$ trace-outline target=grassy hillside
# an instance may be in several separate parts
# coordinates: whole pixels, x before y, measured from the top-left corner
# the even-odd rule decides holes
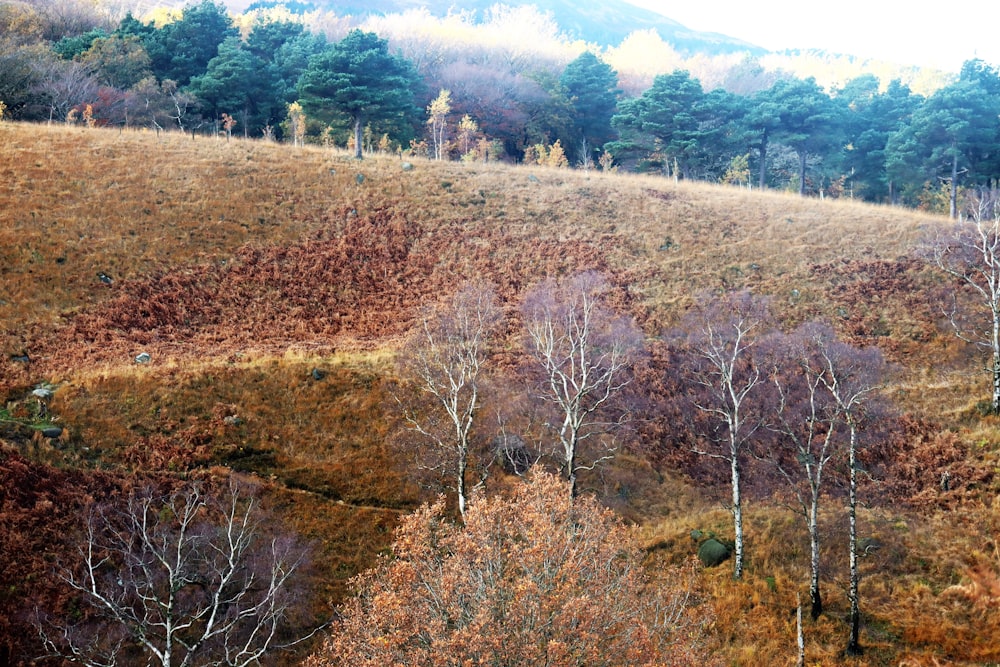
[[[16,450],[38,463],[121,474],[143,469],[195,476],[229,468],[272,480],[273,505],[302,533],[318,541],[325,599],[340,600],[348,578],[388,545],[395,518],[427,497],[394,448],[400,428],[389,390],[395,374],[393,355],[419,309],[473,276],[495,282],[510,319],[496,365],[513,369],[518,357],[517,306],[524,291],[542,278],[595,268],[611,279],[615,307],[637,318],[654,349],[649,378],[666,371],[656,342],[701,291],[743,288],[771,296],[784,326],[823,317],[854,345],[878,345],[899,368],[886,392],[903,415],[891,440],[896,453],[862,518],[864,533],[882,545],[864,560],[865,656],[849,664],[978,664],[1000,660],[1000,635],[989,615],[1000,603],[997,490],[998,422],[975,408],[989,394],[981,360],[938,324],[936,293],[943,279],[914,257],[922,234],[945,221],[909,211],[633,176],[415,160],[409,170],[394,156],[357,162],[333,150],[141,133],[0,123],[0,390],[6,406],[0,426],[8,457]],[[701,584],[715,617],[707,642],[725,663],[745,665],[793,663],[795,594],[808,590],[805,530],[784,507],[761,500],[750,504],[748,579],[734,584],[725,568],[703,571]],[[590,481],[630,518],[642,523],[652,566],[691,555],[690,529],[731,532],[713,489],[700,487],[672,467],[655,442],[643,442],[645,453],[621,457],[615,469]],[[835,662],[846,640],[842,518],[832,503],[824,524],[829,564],[828,613],[806,628],[809,664]],[[41,417],[29,391],[43,381],[56,387],[49,414]],[[64,427],[57,441],[42,438],[29,427],[44,422]],[[945,469],[953,479],[947,491],[938,484]]]

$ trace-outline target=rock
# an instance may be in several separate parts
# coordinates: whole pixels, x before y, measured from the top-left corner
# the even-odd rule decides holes
[[[223,421],[226,425],[233,426],[237,426],[241,425],[245,423],[243,419],[235,415],[231,415],[224,417]]]
[[[52,427],[47,427],[41,430],[42,437],[50,438],[56,438],[60,437],[63,431],[62,427],[56,426],[50,426]]]
[[[311,372],[311,376],[313,379],[318,381],[323,379],[327,376],[327,372],[318,368],[313,368]]]
[[[146,364],[151,361],[151,357],[148,353],[144,352],[137,355],[134,359],[136,364]]]
[[[356,183],[359,185],[363,184],[365,180],[365,178],[364,174],[358,173],[356,176]]]
[[[730,549],[725,545],[712,537],[701,544],[698,550],[698,557],[705,567],[715,567],[730,557]]]
[[[532,174],[528,176],[529,183],[530,182],[534,183],[538,183],[540,182],[538,178]]]
[[[53,391],[46,387],[38,387],[32,391],[32,395],[41,400],[45,401],[50,400],[53,396]]]
[[[405,171],[411,171],[414,169],[414,165],[412,163],[408,162],[403,162],[401,165],[402,170]]]

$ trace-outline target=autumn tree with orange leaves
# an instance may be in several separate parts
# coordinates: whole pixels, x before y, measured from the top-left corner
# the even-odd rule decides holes
[[[614,514],[588,497],[570,499],[560,478],[539,472],[508,496],[472,498],[463,527],[448,520],[443,501],[422,508],[402,521],[390,556],[355,581],[357,593],[342,609],[342,618],[334,633],[305,664],[309,667],[332,664],[359,667],[473,665],[489,666],[576,665],[694,665],[698,661],[697,638],[700,628],[690,588],[690,569],[677,569],[671,582],[651,584],[641,564],[642,552],[633,533]]]

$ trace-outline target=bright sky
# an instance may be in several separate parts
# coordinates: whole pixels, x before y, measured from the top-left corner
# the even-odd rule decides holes
[[[627,0],[633,4],[652,9],[692,29],[725,34],[772,50],[817,48],[839,53],[883,59],[900,63],[934,67],[957,72],[965,60],[978,57],[995,66],[1000,65],[1000,4],[994,0],[977,0],[967,3],[951,0],[930,0],[920,3],[897,0],[840,0],[836,2],[809,2],[801,0]]]

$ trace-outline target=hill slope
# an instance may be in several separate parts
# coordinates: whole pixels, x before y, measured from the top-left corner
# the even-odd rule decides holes
[[[475,12],[481,20],[493,6],[501,4],[511,7],[533,5],[541,11],[550,13],[561,30],[567,37],[606,46],[619,44],[631,33],[638,30],[653,30],[683,53],[701,53],[711,55],[744,51],[760,55],[766,50],[741,40],[720,34],[694,31],[660,13],[642,8],[621,0],[609,0],[601,2],[573,2],[569,0],[517,0],[501,3],[491,0],[472,0],[461,4],[459,10]],[[367,2],[352,0],[315,0],[309,4],[324,10],[335,11],[338,15],[362,18],[372,15],[399,13],[416,8],[425,9],[435,16],[445,16],[456,9],[455,4],[444,0],[433,0],[416,3],[409,0],[374,0]],[[231,9],[238,11],[263,4],[240,0],[227,0],[226,5]]]
[[[922,234],[942,220],[912,212],[645,177],[477,164],[414,162],[411,170],[389,155],[357,162],[335,151],[272,144],[0,123],[0,385],[7,405],[0,438],[35,462],[84,469],[175,471],[186,475],[230,468],[273,480],[276,505],[298,531],[319,540],[319,560],[330,573],[323,595],[339,600],[349,578],[386,546],[395,517],[426,498],[397,448],[399,425],[392,402],[393,356],[420,307],[449,292],[465,277],[482,277],[496,284],[510,321],[497,366],[511,370],[518,362],[517,306],[524,292],[540,279],[592,268],[609,276],[615,307],[637,319],[654,349],[648,377],[662,376],[670,363],[656,342],[702,291],[747,288],[771,296],[785,326],[816,318],[830,320],[843,337],[859,345],[877,344],[902,369],[887,391],[903,412],[892,476],[862,520],[886,548],[866,563],[865,606],[871,620],[864,639],[873,649],[864,664],[895,664],[909,657],[973,663],[997,659],[995,631],[975,605],[988,605],[994,509],[997,424],[974,411],[987,386],[968,351],[937,325],[936,305],[929,296],[941,279],[911,255]],[[793,642],[786,612],[805,578],[796,546],[801,532],[793,516],[761,501],[749,518],[753,558],[747,583],[733,584],[722,570],[704,572],[704,583],[718,620],[708,640],[730,663],[761,664],[783,659]],[[647,441],[646,453],[623,456],[615,469],[587,481],[630,517],[644,523],[652,561],[676,561],[691,552],[687,534],[693,526],[725,533],[727,514],[715,508],[716,493],[675,475],[672,454]],[[845,600],[831,583],[830,614],[810,629],[810,656],[836,660]],[[32,421],[31,388],[43,381],[56,386],[48,417],[65,429],[54,442],[12,424]],[[832,514],[823,524],[837,540],[844,528]],[[844,574],[831,550],[832,582]],[[940,489],[941,471],[950,471],[952,486]],[[673,425],[660,423],[649,433],[667,433]]]

